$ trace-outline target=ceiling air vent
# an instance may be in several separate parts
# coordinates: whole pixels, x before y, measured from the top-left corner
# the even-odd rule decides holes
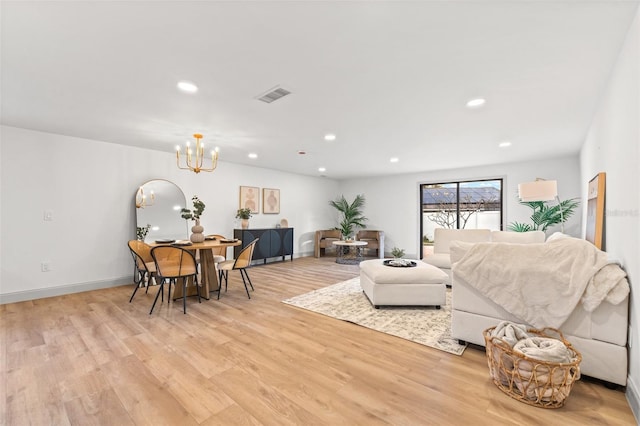
[[[270,103],[279,99],[291,93],[291,92],[285,89],[284,89],[277,86],[271,89],[264,94],[259,96],[257,99],[266,103]]]

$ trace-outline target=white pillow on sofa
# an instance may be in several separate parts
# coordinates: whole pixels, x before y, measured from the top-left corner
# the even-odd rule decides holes
[[[565,234],[561,232],[555,232],[546,239],[546,242],[566,238],[573,238],[569,235]]]
[[[545,243],[545,233],[541,231],[515,232],[501,231],[492,231],[491,236],[491,242],[513,243],[520,244],[541,243]]]

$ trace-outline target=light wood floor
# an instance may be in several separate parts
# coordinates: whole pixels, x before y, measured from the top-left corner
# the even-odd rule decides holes
[[[158,306],[151,317],[148,313],[156,288],[137,294],[132,303],[128,303],[132,286],[127,286],[0,306],[1,322],[1,411],[3,425],[232,425],[239,424],[260,425],[461,425],[557,425],[636,424],[623,392],[584,380],[576,384],[564,408],[554,410],[532,407],[509,398],[494,386],[488,377],[484,352],[470,347],[460,357],[283,304],[281,300],[357,276],[358,266],[338,265],[330,258],[303,258],[249,269],[256,290],[248,301],[237,271],[232,271],[228,292],[218,301],[214,299],[198,304],[196,298],[188,298],[187,314],[183,316],[181,303]]]

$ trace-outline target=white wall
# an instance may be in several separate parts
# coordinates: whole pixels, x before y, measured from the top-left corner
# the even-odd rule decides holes
[[[630,340],[632,344],[630,349],[628,395],[637,419],[640,419],[638,400],[640,385],[640,299],[638,295],[640,291],[640,168],[640,11],[638,11],[612,74],[609,85],[604,93],[581,152],[581,180],[583,184],[582,198],[586,199],[586,183],[601,171],[606,173],[605,241],[606,251],[621,261],[627,273],[631,288],[631,296]]]
[[[2,303],[132,282],[132,261],[125,243],[135,237],[135,219],[134,194],[141,184],[152,179],[166,179],[174,182],[184,191],[189,206],[192,195],[198,195],[207,205],[201,221],[206,233],[218,233],[231,236],[236,223],[235,215],[238,205],[240,185],[279,188],[281,192],[281,215],[258,214],[251,219],[251,227],[272,227],[284,217],[295,230],[294,253],[298,256],[313,253],[313,234],[315,230],[334,226],[332,209],[327,202],[338,193],[338,183],[331,179],[300,176],[272,170],[220,162],[215,172],[198,174],[176,168],[174,154],[9,127],[0,126],[1,189],[0,266],[0,295]],[[41,261],[51,261],[51,272],[41,272]],[[53,222],[43,221],[44,210],[53,210]]]
[[[188,202],[193,195],[198,195],[207,205],[202,221],[206,233],[230,234],[236,225],[235,212],[238,207],[238,190],[240,185],[281,189],[281,215],[256,215],[251,220],[251,227],[270,227],[284,217],[295,230],[295,256],[308,255],[313,252],[313,232],[335,226],[339,215],[327,202],[342,193],[349,198],[361,192],[367,196],[366,212],[370,229],[383,229],[387,236],[387,251],[396,245],[416,257],[419,249],[419,184],[450,179],[506,177],[507,221],[528,221],[531,210],[518,204],[515,196],[518,183],[540,177],[558,179],[561,198],[568,198],[580,195],[576,158],[564,158],[531,163],[511,164],[338,182],[329,179],[308,177],[271,170],[220,162],[216,172],[196,174],[176,168],[173,154],[10,127],[0,126],[1,191],[0,212],[1,221],[0,234],[0,298],[4,303],[127,283],[131,281],[132,263],[125,243],[135,236],[135,220],[134,195],[140,184],[152,179],[167,179],[177,184],[184,192]],[[568,233],[580,228],[578,218],[567,226]],[[41,272],[42,261],[51,261],[52,271]],[[53,210],[53,221],[43,221],[44,210]]]
[[[389,252],[395,245],[404,249],[408,257],[417,257],[421,250],[420,219],[420,204],[419,185],[425,183],[434,183],[452,180],[466,180],[496,178],[504,178],[505,216],[505,228],[510,222],[517,221],[530,223],[531,209],[518,203],[517,188],[518,183],[533,181],[537,177],[548,179],[557,179],[560,199],[580,197],[582,192],[579,169],[578,155],[571,157],[567,157],[521,163],[501,164],[471,168],[431,171],[422,173],[347,180],[342,182],[340,189],[349,200],[357,194],[364,194],[366,199],[365,214],[369,219],[367,225],[369,229],[385,230],[385,251]],[[565,233],[579,237],[581,226],[581,218],[578,213],[565,223]],[[547,230],[548,235],[559,230],[559,226]]]

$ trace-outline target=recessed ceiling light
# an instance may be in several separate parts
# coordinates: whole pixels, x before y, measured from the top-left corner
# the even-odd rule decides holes
[[[466,105],[467,107],[472,108],[476,108],[481,106],[485,104],[486,102],[486,100],[482,98],[477,98],[475,99],[469,100]]]
[[[391,159],[390,157],[390,162],[392,163],[396,163],[399,162],[399,158],[397,157],[392,157]]]
[[[198,87],[195,84],[188,81],[182,81],[178,82],[177,86],[181,91],[189,93],[194,93],[198,91]]]
[[[325,172],[326,170],[326,168],[324,167],[319,167],[318,170],[320,172]]]
[[[499,142],[499,147],[503,148],[511,146],[513,144],[509,141],[505,141],[500,143]]]
[[[255,153],[250,153],[249,152],[248,157],[252,159],[255,159],[259,156]]]
[[[325,134],[324,139],[327,141],[334,141],[336,139],[336,135],[334,134],[328,133],[330,134]]]

